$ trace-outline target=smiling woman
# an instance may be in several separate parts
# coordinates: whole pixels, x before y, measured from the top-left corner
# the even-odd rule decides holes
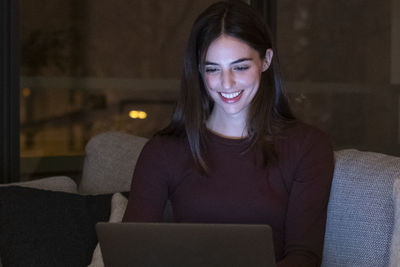
[[[130,197],[123,221],[140,221],[148,222],[161,221],[166,202],[170,199],[173,209],[175,222],[202,223],[233,223],[268,224],[273,228],[275,255],[278,266],[320,266],[327,208],[333,171],[333,151],[328,137],[320,130],[296,120],[292,113],[281,84],[276,50],[270,32],[260,16],[244,2],[231,0],[215,3],[206,9],[194,22],[184,58],[180,95],[170,124],[145,145],[137,162],[132,181]]]
[[[264,59],[260,57],[259,53],[244,42],[228,35],[223,35],[213,41],[208,49],[206,57],[205,68],[203,76],[207,90],[214,103],[214,107],[211,114],[206,123],[208,129],[228,137],[244,137],[248,135],[246,125],[248,110],[253,99],[257,92],[260,83],[261,73],[267,70],[271,62],[273,53],[271,49],[267,49]]]

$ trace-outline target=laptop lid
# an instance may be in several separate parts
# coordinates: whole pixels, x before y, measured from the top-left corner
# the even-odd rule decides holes
[[[266,225],[224,224],[198,224],[176,223],[97,223],[96,229],[104,261],[106,267],[116,267],[131,266],[150,267],[189,266],[193,267],[218,266],[257,267],[275,267],[275,257],[273,248],[272,233],[270,226]]]

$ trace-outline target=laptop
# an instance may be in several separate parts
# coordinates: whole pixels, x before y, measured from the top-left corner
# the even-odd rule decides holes
[[[197,267],[232,266],[241,267],[275,267],[275,259],[271,227],[267,225],[227,224],[162,223],[97,223],[96,228],[105,267],[123,267],[127,266],[154,267],[178,267],[182,266]]]

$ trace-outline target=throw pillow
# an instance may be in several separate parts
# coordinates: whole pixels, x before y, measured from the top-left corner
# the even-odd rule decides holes
[[[395,218],[394,221],[394,225],[392,237],[391,251],[390,262],[390,267],[395,267],[400,266],[400,179],[397,179],[394,183],[393,190],[394,210],[394,214]]]
[[[119,193],[115,193],[112,197],[111,204],[111,213],[109,221],[114,223],[121,222],[123,218],[128,201],[126,197]],[[97,244],[93,254],[91,264],[87,267],[104,267],[104,265],[100,248],[99,244]]]
[[[0,188],[0,253],[3,267],[12,266],[87,266],[90,262],[92,252],[97,242],[95,230],[95,224],[100,221],[107,221],[110,211],[110,203],[111,195],[84,196],[75,194],[14,186]]]

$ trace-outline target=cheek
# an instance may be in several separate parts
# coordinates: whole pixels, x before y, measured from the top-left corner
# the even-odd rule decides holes
[[[210,97],[214,99],[214,95],[216,92],[212,84],[213,82],[211,81],[213,80],[208,77],[204,77],[203,79],[203,83],[205,87],[206,91]]]
[[[258,85],[262,74],[257,71],[252,71],[254,72],[247,73],[249,74],[244,77],[243,78],[242,82],[250,86],[251,85]]]
[[[216,89],[218,85],[218,81],[216,77],[211,76],[207,76],[204,78],[204,82],[206,87],[208,91],[212,90],[216,90]]]

